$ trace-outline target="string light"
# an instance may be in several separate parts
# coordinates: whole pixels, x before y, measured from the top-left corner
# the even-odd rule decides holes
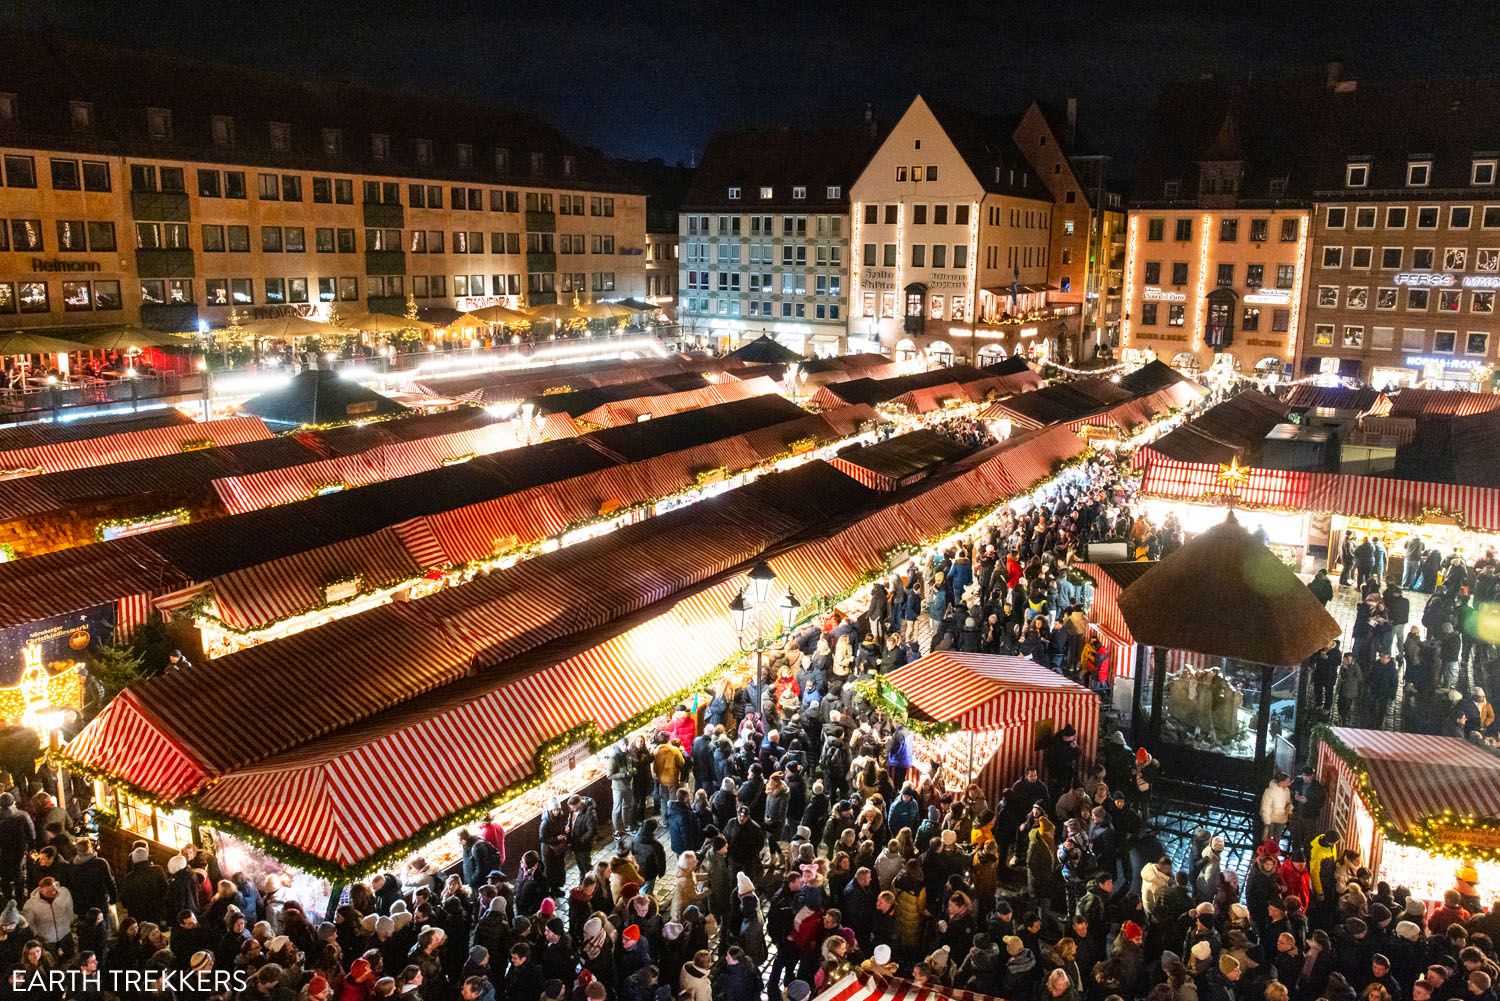
[[[1291,304],[1288,328],[1288,340],[1285,356],[1289,362],[1294,360],[1297,346],[1299,315],[1298,306],[1301,302],[1302,290],[1309,225],[1309,217],[1305,213],[1299,216],[1299,236],[1297,254],[1291,296]]]
[[[1195,357],[1202,347],[1206,312],[1206,298],[1207,274],[1209,263],[1210,234],[1212,219],[1212,215],[1204,214],[1200,221],[1200,242],[1192,348]]]
[[[1125,267],[1125,288],[1124,293],[1125,313],[1121,321],[1121,343],[1122,349],[1130,345],[1130,319],[1135,287],[1135,274],[1139,217],[1132,212],[1128,225],[1127,252]]]

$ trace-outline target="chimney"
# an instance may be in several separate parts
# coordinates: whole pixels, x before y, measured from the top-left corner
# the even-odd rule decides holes
[[[1329,89],[1335,89],[1343,76],[1344,64],[1339,61],[1330,61],[1325,65],[1326,84]]]
[[[1077,97],[1068,97],[1066,101],[1066,118],[1068,134],[1068,141],[1070,150],[1075,143],[1076,137],[1076,126],[1078,102]]]

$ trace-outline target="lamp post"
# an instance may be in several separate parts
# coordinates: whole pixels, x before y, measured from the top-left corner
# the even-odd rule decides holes
[[[53,412],[53,424],[60,423],[60,391],[58,387],[58,376],[49,373],[46,378],[50,406]]]
[[[205,423],[211,419],[211,374],[206,356],[199,359],[196,366],[199,373],[200,383],[200,388],[202,396],[204,419]]]
[[[730,602],[728,608],[740,650],[755,653],[755,676],[752,683],[758,691],[762,683],[762,659],[766,638],[762,612],[767,607],[771,589],[777,578],[774,572],[763,560],[757,562],[748,573],[747,582]],[[789,588],[775,604],[782,630],[789,630],[796,621],[801,604]],[[752,645],[746,646],[747,636],[753,630]]]

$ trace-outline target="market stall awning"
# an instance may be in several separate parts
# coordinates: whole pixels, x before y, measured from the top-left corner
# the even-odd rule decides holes
[[[75,340],[69,340],[26,331],[0,332],[0,357],[39,355],[68,354],[93,350],[89,344]]]
[[[724,403],[780,392],[780,386],[766,376],[751,380],[722,382],[682,391],[639,396],[631,399],[614,400],[575,416],[578,421],[602,427],[613,427],[647,418],[656,418]]]
[[[1002,727],[1021,720],[1040,720],[1061,712],[1071,714],[1092,703],[1095,721],[1094,734],[1080,733],[1080,745],[1094,747],[1097,730],[1097,697],[1086,688],[1024,657],[942,651],[931,653],[884,676],[883,681],[901,692],[908,700],[908,706],[933,722],[954,723],[969,730]]]
[[[835,983],[826,986],[813,1001],[994,1001],[993,996],[963,989],[934,984],[920,985],[908,980],[883,977],[854,971]]]
[[[1227,463],[1236,458],[1247,464],[1253,464],[1253,457],[1272,428],[1286,421],[1291,408],[1285,403],[1254,390],[1240,393],[1228,400],[1209,408],[1146,447],[1148,454],[1184,462]]]
[[[1439,416],[1461,417],[1500,409],[1500,394],[1485,392],[1475,392],[1408,387],[1399,390],[1393,396],[1389,416],[1415,418]]]
[[[1194,538],[1121,592],[1118,606],[1136,641],[1147,645],[1272,665],[1297,665],[1338,638],[1342,629],[1289,567],[1258,541],[1229,512],[1225,521]]]
[[[729,353],[729,357],[751,363],[784,362],[801,361],[801,354],[779,343],[768,335],[764,334]]]
[[[173,424],[79,440],[63,441],[20,448],[0,453],[0,477],[56,472],[155,457],[205,447],[237,444],[271,438],[273,434],[260,419],[253,417],[236,417],[200,423]]]
[[[33,423],[0,428],[0,452],[70,441],[88,440],[131,432],[194,424],[195,420],[170,406],[137,413],[117,414],[78,418],[60,423]]]
[[[1462,817],[1493,821],[1500,819],[1500,754],[1456,738],[1337,727],[1317,731],[1320,740],[1355,756],[1370,776],[1370,791],[1384,808],[1388,819],[1404,834],[1415,833],[1426,821],[1457,824]]]
[[[286,425],[318,425],[385,417],[404,412],[407,408],[387,397],[341,376],[336,371],[319,369],[300,372],[294,376],[288,385],[252,398],[241,405],[244,411],[275,423]]]
[[[944,465],[972,452],[974,448],[962,444],[953,438],[930,429],[919,429],[881,442],[843,449],[830,463],[872,489],[889,491],[919,480]]]

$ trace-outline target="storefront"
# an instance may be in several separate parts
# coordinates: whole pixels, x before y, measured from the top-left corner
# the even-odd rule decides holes
[[[1346,728],[1319,727],[1313,731],[1313,760],[1318,779],[1328,791],[1325,824],[1340,835],[1341,846],[1354,850],[1380,881],[1409,888],[1415,897],[1427,901],[1441,901],[1446,890],[1454,888],[1457,869],[1470,864],[1478,874],[1477,892],[1486,903],[1500,890],[1500,752],[1451,738]]]

